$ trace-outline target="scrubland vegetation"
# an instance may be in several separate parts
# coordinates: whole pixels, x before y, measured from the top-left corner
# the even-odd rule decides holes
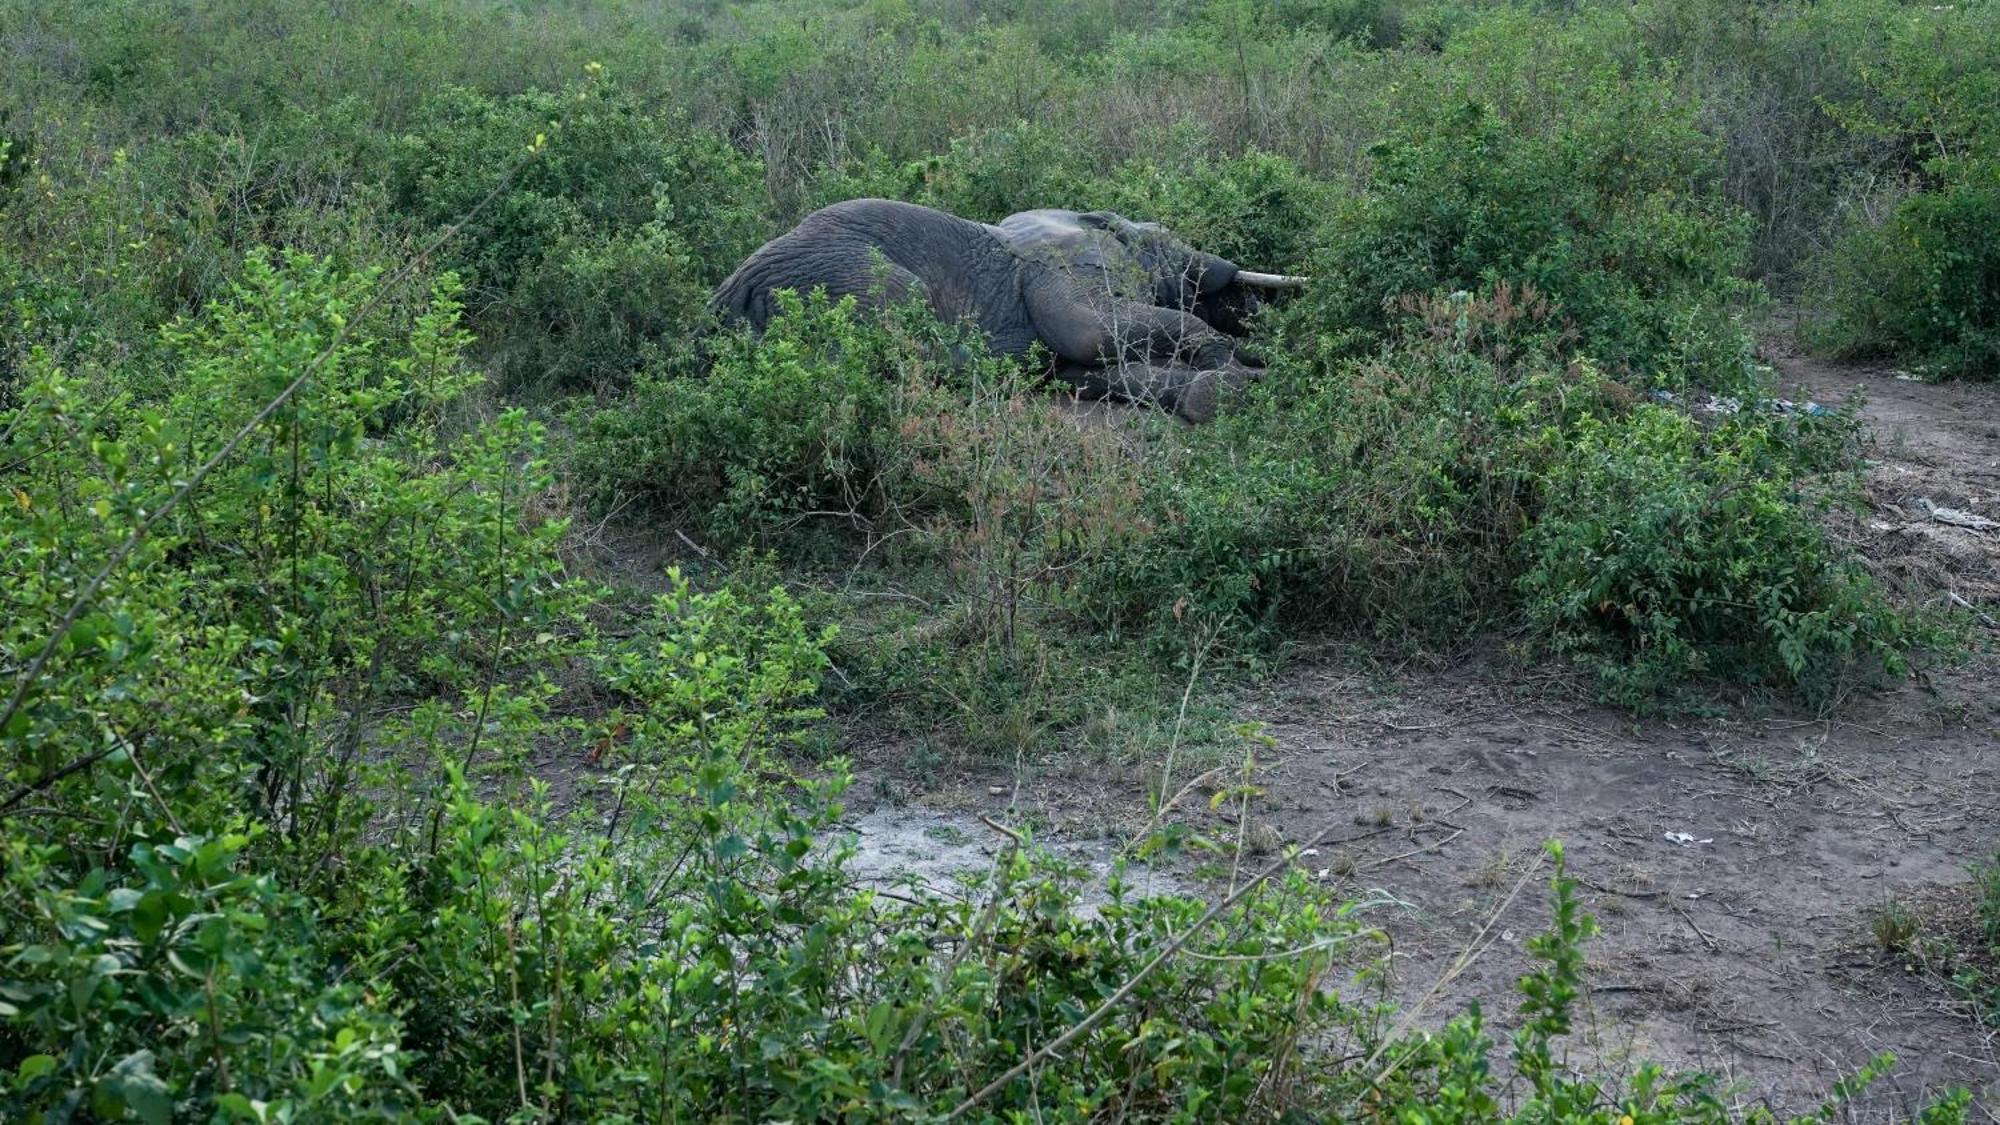
[[[947,754],[1009,756],[1060,744],[1128,761],[1217,718],[1175,711],[1186,682],[1247,672],[1326,641],[1405,653],[1490,637],[1624,706],[1683,709],[1728,686],[1821,701],[1958,643],[1940,607],[1892,599],[1820,519],[1852,496],[1853,417],[1772,410],[1752,334],[1774,301],[1796,305],[1801,342],[1829,356],[1888,358],[1927,378],[1993,379],[2000,363],[2000,7],[1890,3],[1487,4],[1441,0],[616,3],[7,0],[0,11],[0,1043],[0,1114],[11,1120],[1285,1120],[1671,1122],[1755,1117],[1703,1075],[1580,1073],[1563,1052],[1591,928],[1551,847],[1551,919],[1502,1047],[1479,1014],[1408,1021],[1386,1001],[1380,932],[1283,862],[1218,906],[1132,894],[1079,913],[1076,878],[1023,838],[959,900],[858,887],[842,867],[843,733],[900,730]],[[1256,327],[1270,376],[1204,428],[1161,417],[1081,431],[1029,371],[911,308],[876,317],[805,294],[760,342],[705,323],[707,295],[745,254],[819,204],[866,194],[907,199],[989,221],[1030,206],[1100,207],[1161,221],[1206,250],[1315,281]],[[686,545],[684,572],[635,590],[606,575],[582,530],[610,518]],[[1719,419],[1673,405],[1712,392],[1747,405]],[[591,766],[559,788],[529,766],[553,756]],[[1162,828],[1133,852],[1202,844]],[[1829,1090],[1825,1120],[1877,1070]]]

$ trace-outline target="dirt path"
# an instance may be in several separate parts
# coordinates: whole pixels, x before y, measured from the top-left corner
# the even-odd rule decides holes
[[[1890,690],[1848,699],[1831,719],[1783,712],[1687,723],[1637,722],[1622,713],[1525,697],[1498,662],[1372,675],[1313,669],[1282,677],[1243,703],[1276,739],[1252,815],[1288,842],[1309,839],[1331,823],[1344,842],[1306,860],[1348,895],[1380,889],[1403,904],[1375,915],[1394,934],[1399,991],[1419,998],[1490,920],[1492,943],[1425,1016],[1434,1025],[1478,998],[1503,1043],[1519,1001],[1513,983],[1530,964],[1523,943],[1547,923],[1546,895],[1531,892],[1499,908],[1546,838],[1561,838],[1603,933],[1589,944],[1592,994],[1571,1055],[1617,1072],[1648,1059],[1721,1075],[1732,1103],[1808,1110],[1834,1081],[1885,1049],[1901,1060],[1856,1111],[1858,1120],[1895,1119],[1955,1084],[1975,1088],[1988,1120],[2000,1111],[2000,1035],[1976,1022],[1946,986],[1875,939],[1870,918],[1892,900],[1922,912],[1963,913],[1968,864],[2000,848],[2000,664],[1990,651],[1957,668],[1939,669]],[[1941,522],[1917,501],[2000,520],[2000,388],[1924,386],[1880,370],[1836,368],[1777,353],[1789,396],[1837,403],[1857,383],[1869,394],[1869,507],[1848,529],[1882,577],[1916,598],[1958,597],[2000,618],[2000,535]],[[963,817],[976,838],[975,810],[1038,817],[1059,841],[1128,832],[1143,807],[1143,782],[1055,764],[1014,774],[959,778],[914,799],[931,810]]]
[[[1883,577],[1914,596],[1954,595],[1979,605],[1990,621],[2000,621],[2000,386],[1924,384],[1889,368],[1829,365],[1773,345],[1768,354],[1780,372],[1781,386],[1793,396],[1835,405],[1857,390],[1865,395],[1863,418],[1871,433],[1866,488],[1872,511],[1857,526],[1862,553]],[[1924,506],[1924,501],[1969,516],[1971,522],[1993,521],[1982,531],[1942,521]]]

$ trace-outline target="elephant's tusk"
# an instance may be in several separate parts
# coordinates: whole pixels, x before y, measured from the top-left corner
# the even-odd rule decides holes
[[[1236,274],[1236,280],[1246,285],[1269,289],[1299,289],[1306,286],[1309,279],[1301,276],[1270,274],[1244,270]]]

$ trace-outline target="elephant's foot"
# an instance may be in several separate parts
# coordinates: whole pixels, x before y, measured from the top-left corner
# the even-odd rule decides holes
[[[1161,402],[1189,423],[1204,423],[1214,419],[1222,394],[1236,392],[1262,377],[1262,369],[1233,364],[1227,367],[1207,370],[1179,369],[1181,386],[1171,397],[1162,396]]]

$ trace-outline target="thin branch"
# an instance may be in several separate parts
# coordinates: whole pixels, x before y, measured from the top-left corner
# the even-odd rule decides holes
[[[1401,1040],[1444,987],[1467,969],[1487,947],[1484,943],[1487,936],[1521,893],[1530,879],[1541,867],[1544,856],[1539,854],[1536,861],[1524,870],[1514,886],[1448,969],[1442,973],[1419,1001],[1407,1009],[1398,1024],[1363,1064],[1363,1070],[1371,1069],[1392,1046]],[[1376,1088],[1410,1057],[1407,1053],[1393,1062],[1371,1081]]]
[[[906,1059],[950,985],[959,967],[974,948],[985,939],[1006,896],[1005,876],[1024,841],[1018,833],[983,815],[980,819],[1009,838],[1009,842],[995,859],[993,866],[994,884],[990,898],[966,939],[960,944],[937,978],[933,993],[915,1017],[893,1056],[890,1085],[901,1089]]]
[[[1086,1017],[1068,1031],[1040,1048],[968,1098],[947,1115],[946,1121],[956,1120],[1050,1057],[1059,1052],[1101,1023],[1120,1005],[1131,996],[1141,983],[1180,952],[1183,946],[1212,922],[1280,871],[1293,864],[1293,855],[1286,855],[1265,868],[1241,887],[1214,905],[1191,926],[1173,939],[1152,959]],[[1334,825],[1328,824],[1306,846],[1317,846],[1332,833]]]
[[[18,788],[0,803],[0,815],[6,815],[25,798],[35,793],[48,788],[65,778],[87,768],[116,751],[119,747],[111,746],[77,759]]]

